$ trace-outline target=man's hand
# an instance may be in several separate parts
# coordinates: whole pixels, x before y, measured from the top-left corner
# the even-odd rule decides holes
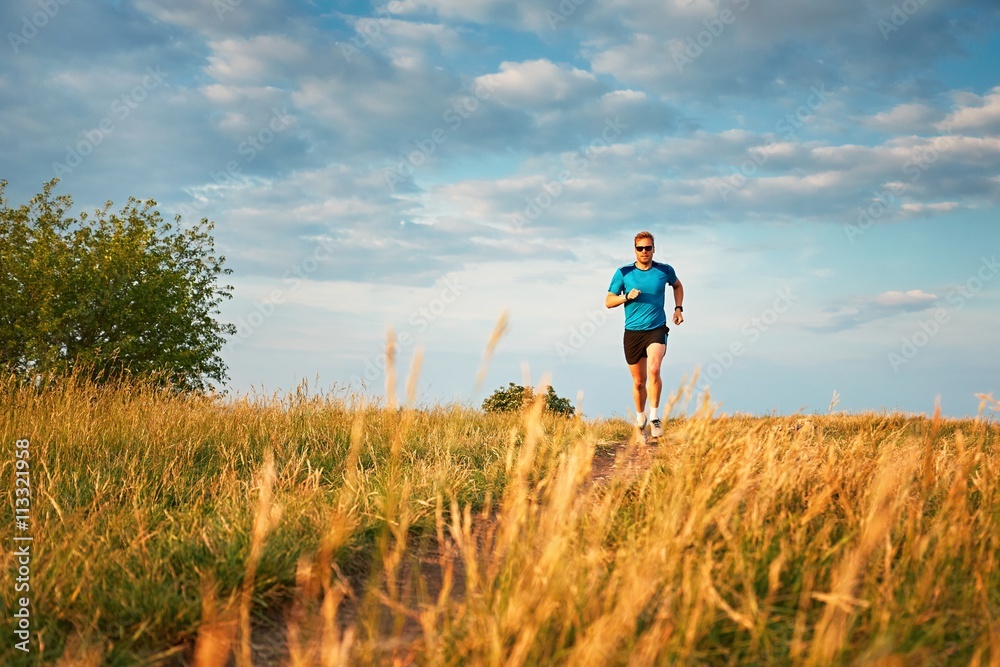
[[[673,313],[673,323],[676,325],[680,325],[684,320],[683,314],[681,310],[675,309]]]
[[[629,291],[625,294],[626,302],[635,301],[641,293],[641,291],[637,289],[633,288],[633,289]]]

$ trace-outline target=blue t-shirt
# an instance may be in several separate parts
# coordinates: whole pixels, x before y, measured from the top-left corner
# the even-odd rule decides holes
[[[615,295],[627,294],[633,287],[641,292],[636,300],[624,304],[625,314],[625,330],[651,330],[666,325],[666,317],[664,309],[666,286],[675,284],[677,278],[676,273],[670,265],[654,261],[648,270],[640,270],[633,264],[620,267],[613,276],[608,291]]]

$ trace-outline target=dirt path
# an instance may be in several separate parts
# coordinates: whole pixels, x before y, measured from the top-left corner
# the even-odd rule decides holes
[[[652,461],[656,444],[631,446],[627,440],[598,443],[585,486],[604,486],[616,475],[630,477],[641,474],[647,469]],[[288,608],[267,610],[255,616],[252,626],[251,643],[253,665],[258,667],[289,664],[288,621],[292,610]],[[420,581],[420,598],[425,599],[436,597],[442,586],[442,571],[436,548],[424,546],[418,561],[419,573],[409,572],[401,573],[401,581]],[[414,619],[406,618],[402,628],[386,629],[394,638],[382,648],[382,654],[379,658],[380,664],[410,665],[408,646],[421,635],[421,629]],[[353,595],[343,600],[337,614],[338,625],[341,632],[359,621],[359,600]],[[452,596],[464,595],[464,578],[461,569],[461,559],[456,559]],[[404,597],[414,599],[402,601],[416,603],[417,596],[415,592],[404,592]],[[319,649],[315,642],[307,642],[306,651]],[[355,588],[360,590],[364,583],[357,580]]]
[[[652,462],[652,455],[657,446],[656,442],[644,445],[640,444],[630,448],[628,439],[603,443],[599,443],[592,462],[589,483],[597,485],[604,485],[616,473],[632,476],[645,471]]]

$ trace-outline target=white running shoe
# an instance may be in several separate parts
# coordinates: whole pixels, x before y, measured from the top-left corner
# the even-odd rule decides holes
[[[663,435],[663,431],[660,419],[655,419],[650,422],[651,427],[650,432],[651,437],[659,437]]]

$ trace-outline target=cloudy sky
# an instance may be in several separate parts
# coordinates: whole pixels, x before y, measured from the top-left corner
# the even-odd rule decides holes
[[[234,393],[288,391],[305,379],[313,386],[385,393],[384,348],[389,328],[398,335],[399,392],[418,349],[424,353],[417,392],[424,405],[455,401],[476,405],[496,387],[549,374],[558,394],[582,401],[587,416],[624,415],[631,406],[630,380],[621,350],[622,311],[603,308],[613,270],[633,260],[632,237],[642,229],[656,234],[656,260],[671,264],[686,287],[685,323],[671,332],[663,377],[670,392],[699,370],[696,391],[708,391],[724,412],[826,413],[836,391],[840,410],[932,411],[937,396],[948,415],[976,414],[979,392],[1000,397],[1000,225],[1000,9],[994,0],[396,0],[387,3],[272,0],[11,0],[0,5],[0,170],[11,205],[22,204],[55,176],[82,211],[132,197],[156,199],[164,215],[212,219],[236,289],[222,315],[240,330],[224,351]],[[481,388],[475,378],[492,331],[503,312],[510,318]]]

